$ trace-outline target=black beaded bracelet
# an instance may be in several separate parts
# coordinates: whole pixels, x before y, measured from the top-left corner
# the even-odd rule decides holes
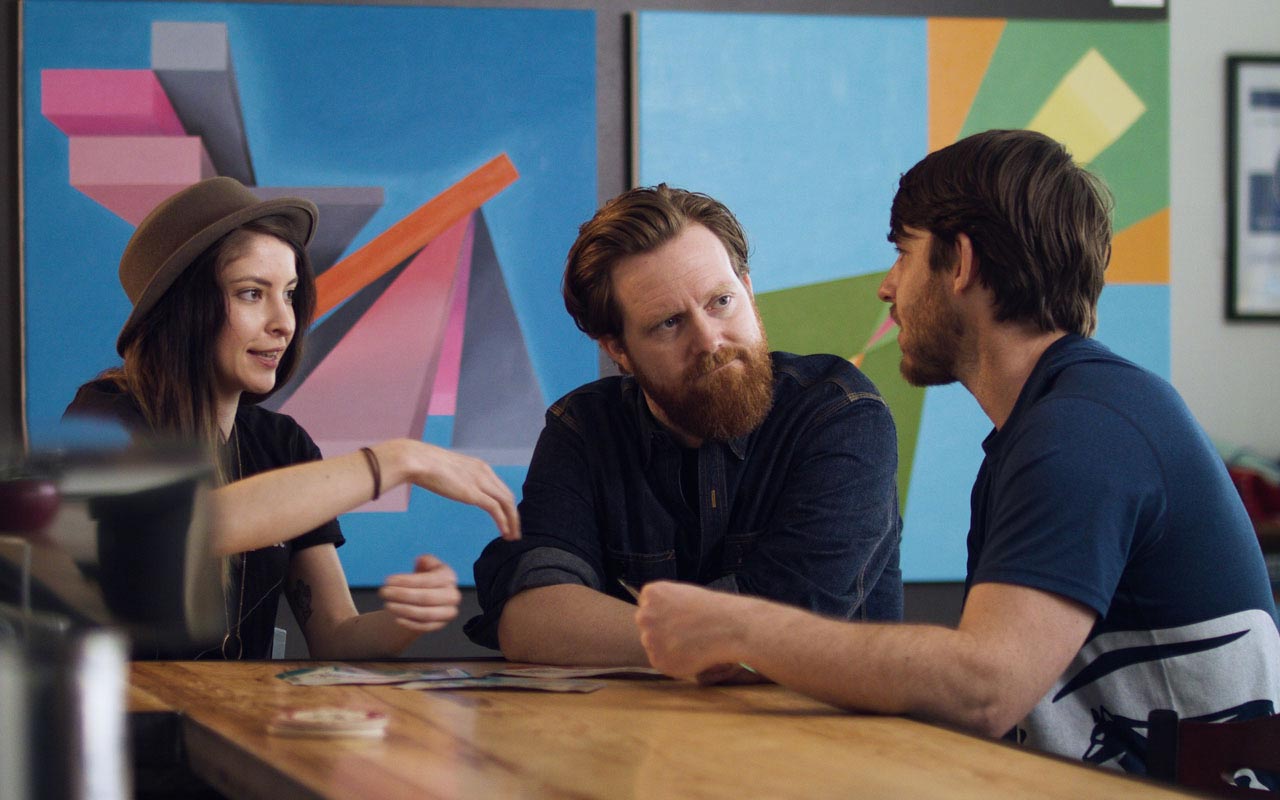
[[[372,475],[374,487],[372,499],[376,501],[380,497],[381,491],[381,474],[379,461],[372,449],[366,446],[360,448],[360,452],[364,455],[368,463]]]

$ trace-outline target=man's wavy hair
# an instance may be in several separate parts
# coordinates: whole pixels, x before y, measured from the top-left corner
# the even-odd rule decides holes
[[[600,208],[592,218],[580,227],[578,236],[567,256],[562,291],[566,308],[578,327],[593,339],[623,337],[623,319],[613,291],[612,269],[622,258],[650,252],[673,240],[692,223],[701,224],[716,235],[727,251],[735,272],[741,279],[749,274],[748,243],[743,229],[732,213],[720,202],[704,194],[669,187],[664,183],[656,186],[635,188],[619,195]]]
[[[928,263],[936,271],[954,264],[957,235],[964,232],[972,242],[979,278],[994,294],[997,320],[1026,322],[1045,332],[1060,330],[1090,336],[1096,327],[1096,308],[1111,253],[1111,194],[1101,180],[1076,164],[1060,142],[1028,130],[993,130],[971,136],[931,154],[902,176],[892,205],[889,241],[907,239],[906,226],[926,230],[934,236]]]

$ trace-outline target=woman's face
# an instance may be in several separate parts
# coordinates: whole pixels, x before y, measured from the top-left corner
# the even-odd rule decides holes
[[[226,323],[218,335],[215,351],[216,388],[220,404],[238,404],[241,393],[267,394],[275,387],[277,367],[294,335],[295,317],[292,303],[293,293],[298,281],[294,251],[287,243],[267,234],[250,232],[234,247],[233,256],[217,269],[217,282],[226,304]]]

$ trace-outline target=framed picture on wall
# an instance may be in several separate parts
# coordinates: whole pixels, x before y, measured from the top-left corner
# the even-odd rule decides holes
[[[1228,201],[1227,315],[1228,319],[1280,321],[1280,56],[1237,55],[1227,57],[1228,94],[1227,125]]]

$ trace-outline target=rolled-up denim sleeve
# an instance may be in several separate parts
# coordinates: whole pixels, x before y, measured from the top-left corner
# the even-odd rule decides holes
[[[748,532],[755,544],[734,574],[739,592],[767,597],[835,617],[894,620],[902,617],[902,590],[899,556],[901,529],[897,490],[897,438],[892,415],[882,399],[873,393],[851,393],[820,409],[802,435],[782,479],[785,483],[776,508],[762,531]]]
[[[528,589],[554,585],[569,584],[584,585],[597,590],[601,588],[599,576],[593,568],[582,559],[568,551],[552,547],[539,547],[524,553],[519,559],[508,583],[507,595],[512,596]]]
[[[469,620],[463,628],[470,639],[483,646],[498,648],[497,626],[508,598],[525,589],[562,583],[577,583],[600,589],[605,579],[589,475],[588,453],[576,421],[562,407],[552,406],[532,457],[519,506],[523,538],[513,542],[496,539],[485,548],[473,567],[481,614]]]

